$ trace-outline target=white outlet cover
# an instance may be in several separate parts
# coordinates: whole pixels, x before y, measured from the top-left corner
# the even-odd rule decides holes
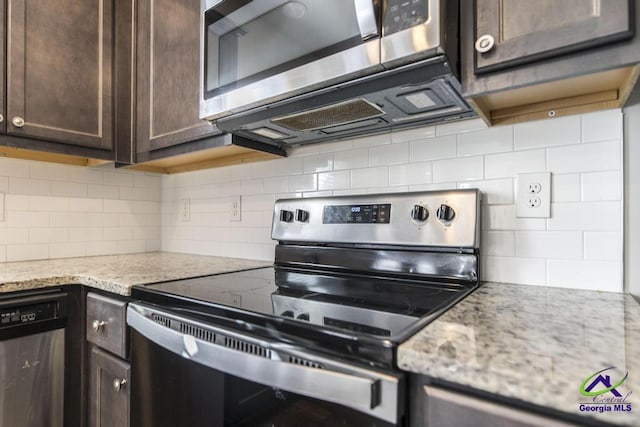
[[[180,204],[180,217],[182,222],[190,222],[190,199],[188,198],[184,198],[186,199],[181,199]]]
[[[551,172],[542,172],[540,173],[528,173],[518,174],[517,180],[516,197],[516,217],[521,218],[550,218],[551,192]],[[531,192],[530,188],[534,187],[536,191],[540,187],[540,192]],[[535,203],[530,203],[530,198],[537,198]],[[539,198],[539,206],[536,207],[530,206],[538,203]]]
[[[241,197],[240,195],[236,195],[231,197],[230,206],[229,217],[230,221],[234,222],[238,222],[241,221]]]
[[[0,193],[0,222],[3,222],[5,219],[4,215],[5,208],[4,210],[5,205],[4,200],[5,202],[5,195],[4,193]]]

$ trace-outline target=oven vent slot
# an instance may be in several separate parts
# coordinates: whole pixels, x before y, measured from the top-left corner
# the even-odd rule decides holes
[[[318,369],[323,369],[323,367],[321,364],[301,358],[292,356],[288,356],[288,362],[294,364],[301,365],[307,367]]]
[[[151,318],[154,322],[166,327],[170,328],[171,326],[171,319],[165,316],[155,313],[151,313]]]
[[[271,358],[271,350],[260,346],[229,337],[225,337],[224,345],[228,348],[238,351],[254,355],[265,358]]]
[[[206,329],[188,324],[181,323],[179,328],[180,332],[194,337],[201,340],[213,343],[215,342],[215,333]]]

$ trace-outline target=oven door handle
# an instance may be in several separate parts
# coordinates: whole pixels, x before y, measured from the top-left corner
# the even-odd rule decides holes
[[[360,33],[363,41],[379,36],[380,32],[379,30],[375,12],[375,8],[373,0],[354,0],[354,5]]]
[[[381,404],[381,379],[387,382],[395,380],[381,373],[355,368],[366,373],[354,374],[304,366],[280,360],[276,360],[232,349],[186,334],[167,326],[172,319],[189,326],[202,327],[213,333],[229,332],[221,328],[203,324],[191,319],[186,319],[161,311],[136,304],[130,303],[127,310],[127,324],[149,340],[177,355],[209,367],[241,378],[306,396],[347,406],[366,413],[370,413]],[[398,412],[384,408],[377,408],[385,413],[375,415],[394,422]],[[155,314],[157,322],[148,317]]]

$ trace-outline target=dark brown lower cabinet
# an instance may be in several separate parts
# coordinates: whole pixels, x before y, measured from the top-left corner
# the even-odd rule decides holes
[[[101,427],[129,427],[130,399],[129,383],[130,379],[130,364],[96,347],[92,347],[90,369],[91,373],[90,396],[90,426]]]

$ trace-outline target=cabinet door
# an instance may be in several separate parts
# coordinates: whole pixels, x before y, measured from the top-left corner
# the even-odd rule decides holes
[[[137,58],[137,128],[136,132],[137,152],[140,154],[190,141],[197,140],[219,131],[208,122],[199,119],[200,43],[200,0],[140,0],[138,7]],[[146,159],[141,155],[138,161]]]
[[[90,427],[129,427],[130,399],[130,365],[126,362],[94,347],[91,354],[91,401]]]
[[[476,73],[487,72],[596,46],[628,38],[633,37],[632,0],[538,0],[534,1],[514,0],[475,0],[476,22]],[[491,36],[496,43],[492,44],[487,36]],[[479,52],[488,49],[485,53]]]
[[[112,0],[48,0],[44,1],[8,0],[7,81],[7,132],[11,134],[55,141],[87,147],[111,150],[112,142]]]

